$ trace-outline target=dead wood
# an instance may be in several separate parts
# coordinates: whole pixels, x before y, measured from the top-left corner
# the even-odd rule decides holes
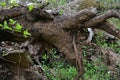
[[[1,22],[8,19],[13,18],[20,16],[23,16],[24,15],[27,19],[31,21],[35,21],[39,19],[37,18],[41,19],[45,19],[50,20],[48,19],[52,20],[54,18],[53,15],[50,14],[40,8],[35,8],[31,11],[29,11],[28,7],[22,6],[17,6],[19,7],[15,7],[10,9],[6,9],[0,10],[0,20]]]
[[[77,29],[79,30],[83,28],[88,28],[88,27],[100,29],[109,33],[119,38],[120,38],[120,35],[117,29],[110,24],[111,23],[106,22],[107,19],[113,17],[119,18],[119,13],[113,11],[103,14],[99,16],[97,16],[97,12],[95,8],[90,8],[82,10],[75,15],[74,16],[70,16],[65,18],[61,17],[55,17],[54,19],[54,16],[41,9],[37,8],[35,8],[31,11],[30,11],[25,7],[20,7],[16,8],[10,9],[0,11],[1,16],[0,17],[0,21],[3,22],[4,20],[8,20],[10,18],[17,20],[19,23],[23,25],[23,27],[27,28],[30,33],[32,34],[31,38],[38,39],[38,40],[41,39],[46,41],[53,45],[61,52],[65,55],[65,57],[71,60],[77,60],[77,67],[80,69],[77,71],[80,71],[79,76],[83,75],[84,70],[83,69],[82,58],[82,54],[78,54],[78,53],[76,50],[75,45],[73,45],[72,40],[73,42],[73,37],[65,30],[70,30],[70,29],[74,30]],[[13,40],[14,38],[14,41],[19,41],[18,39],[20,39],[19,36],[12,36]],[[4,40],[4,39],[10,41],[8,40],[12,37],[5,39],[2,35],[1,37],[1,41]],[[0,32],[1,32],[5,29],[1,28],[0,27]],[[17,33],[13,32],[12,33],[11,35],[15,35]],[[8,31],[7,35],[9,36],[8,34],[12,32],[10,31]],[[24,39],[20,41],[25,41],[27,39]],[[9,13],[6,13],[7,12]]]
[[[110,10],[112,11],[109,11],[101,15],[97,16],[93,18],[87,22],[86,23],[84,26],[88,28],[89,27],[93,27],[94,28],[95,27],[96,28],[100,26],[97,26],[103,23],[108,19],[114,17],[120,19],[120,14],[114,10]]]

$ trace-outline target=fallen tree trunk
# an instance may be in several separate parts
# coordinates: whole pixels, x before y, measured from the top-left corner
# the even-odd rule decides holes
[[[6,21],[11,18],[15,20],[19,23],[26,29],[30,32],[32,36],[28,38],[24,38],[22,33],[18,34],[21,36],[16,36],[16,32],[14,31],[5,30],[3,28],[0,28],[0,32],[3,34],[7,32],[6,36],[7,37],[0,35],[0,41],[6,40],[7,41],[11,40],[12,41],[19,42],[23,42],[27,40],[27,39],[40,40],[42,39],[43,40],[51,44],[57,48],[58,50],[64,54],[66,58],[76,61],[76,66],[78,69],[79,74],[78,79],[83,76],[84,71],[83,66],[82,59],[82,55],[80,51],[76,52],[75,50],[77,47],[72,43],[73,41],[73,36],[72,36],[66,31],[69,30],[77,30],[75,29],[81,30],[81,29],[90,27],[91,28],[95,28],[100,29],[109,33],[119,38],[120,38],[120,34],[118,30],[109,23],[105,21],[109,18],[114,17],[120,18],[119,17],[120,14],[116,12],[110,12],[97,16],[97,10],[94,8],[90,8],[82,10],[75,15],[67,17],[55,17],[51,14],[50,14],[43,10],[38,8],[35,8],[31,11],[29,11],[26,7],[22,6],[23,7],[19,7],[11,9],[4,10],[0,11],[1,17],[0,15],[0,20],[2,24],[6,19]],[[9,32],[12,36],[13,37],[9,37]],[[5,38],[8,37],[10,38]],[[22,12],[21,10],[22,8]],[[3,29],[4,31],[3,33]],[[22,36],[22,40],[21,38]],[[7,12],[9,13],[6,13]],[[103,27],[104,26],[106,27]]]

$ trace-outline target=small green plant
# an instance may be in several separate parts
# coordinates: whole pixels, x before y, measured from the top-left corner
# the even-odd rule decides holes
[[[19,32],[23,31],[22,30],[22,26],[14,20],[13,19],[9,19],[9,22],[8,23],[12,26],[14,26],[14,31]]]
[[[10,0],[9,3],[9,7],[12,7],[19,6],[19,3],[18,5],[17,0]]]
[[[60,10],[59,13],[61,15],[63,15],[63,10]]]
[[[45,73],[48,79],[51,80],[74,80],[77,75],[77,71],[76,71],[75,67],[70,67],[72,66],[67,67],[63,68],[65,67],[51,68],[48,66],[45,65],[43,66],[45,70]],[[61,65],[62,61],[60,64],[56,65],[57,66]],[[63,65],[62,64],[62,66],[63,66]]]
[[[6,5],[6,2],[0,2],[0,6],[3,7],[7,6]]]
[[[48,0],[52,6],[50,7],[58,7],[58,5],[61,6],[67,3],[67,0]]]
[[[13,30],[10,26],[9,28],[7,21],[4,21],[3,29],[9,30]]]
[[[28,32],[27,28],[24,32],[23,30],[23,34],[26,39],[28,37],[32,35]]]
[[[16,23],[15,30],[17,32],[21,32],[22,30],[22,26],[18,23]]]
[[[85,67],[85,72],[84,76],[85,80],[110,80],[110,74],[108,73],[109,71],[107,67],[104,63],[102,63],[101,59],[98,58],[95,62],[86,61],[85,59],[84,63]]]
[[[11,25],[13,25],[17,22],[12,19],[9,19],[9,24]]]
[[[57,54],[57,50],[56,49],[52,49],[46,53],[45,52],[42,56],[43,61],[42,62],[43,64],[47,62],[49,59],[54,59],[52,60],[60,58]],[[57,63],[53,61],[53,63],[48,65],[52,66],[50,67],[54,67]]]
[[[28,32],[28,30],[24,30],[24,31],[22,31],[22,29],[23,28],[22,25],[19,24],[19,23],[12,19],[9,19],[9,21],[6,21],[6,19],[3,24],[0,24],[0,27],[5,30],[4,30],[15,31],[15,32],[20,32],[21,33],[23,32],[23,35],[24,37],[27,38],[31,36],[31,34]],[[8,26],[8,25],[10,25]],[[9,27],[10,26],[10,27]]]
[[[109,22],[115,26],[116,28],[120,29],[120,24],[118,19],[116,18],[111,18],[107,20]]]
[[[2,23],[1,25],[0,23],[0,27],[3,27]]]
[[[48,55],[46,54],[45,53],[42,57],[43,60],[47,60],[48,59]],[[43,61],[43,63],[44,63],[44,62]]]
[[[34,7],[34,5],[29,5],[28,7],[29,11],[32,11]]]
[[[56,49],[52,49],[47,53],[49,54],[44,54],[42,58],[43,59],[45,60],[41,63],[43,63],[43,68],[45,69],[45,73],[48,79],[51,80],[74,80],[77,75],[77,73],[76,68],[69,65],[67,64],[66,66],[62,60],[62,58],[60,58],[58,54]],[[46,63],[47,60],[49,60],[51,61]]]

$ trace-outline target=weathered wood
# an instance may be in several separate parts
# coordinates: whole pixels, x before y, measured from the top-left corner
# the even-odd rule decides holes
[[[40,19],[53,20],[54,16],[48,13],[40,8],[34,8],[32,11],[28,10],[28,7],[22,6],[17,6],[19,7],[15,7],[10,9],[6,9],[0,10],[0,22],[1,22],[8,19],[20,16],[24,16],[22,15],[26,16],[27,19],[31,21],[35,21]]]
[[[100,15],[93,18],[87,22],[85,22],[87,23],[83,26],[87,28],[90,27],[96,28],[100,26],[97,25],[100,25],[105,22],[106,22],[107,19],[114,17],[119,19],[120,21],[120,15],[117,11],[113,10],[109,11],[105,13]]]
[[[80,12],[73,16],[65,17],[67,18],[59,17],[55,17],[51,14],[48,13],[43,10],[39,9],[36,8],[31,11],[27,10],[25,7],[21,7],[23,8],[21,12],[19,14],[19,12],[21,8],[16,9],[18,10],[16,14],[16,12],[13,12],[15,8],[6,11],[10,13],[11,14],[6,13],[4,15],[4,13],[0,11],[1,16],[0,17],[1,22],[10,18],[12,18],[16,20],[32,34],[31,38],[38,39],[42,38],[44,40],[55,46],[57,49],[65,55],[65,57],[71,60],[77,60],[76,63],[76,67],[78,66],[79,77],[81,77],[82,73],[84,72],[82,64],[82,54],[78,54],[78,56],[75,55],[76,53],[75,49],[72,42],[73,42],[73,37],[65,30],[70,30],[70,29],[74,30],[77,29],[79,30],[83,28],[88,28],[88,27],[100,29],[105,31],[119,38],[120,38],[120,34],[119,34],[118,30],[111,25],[110,23],[106,22],[107,19],[113,17],[119,18],[119,13],[113,11],[103,14],[99,16],[97,16],[97,12],[95,8],[90,8],[82,10]],[[13,37],[14,41],[19,41],[20,37],[19,36],[15,36],[16,34],[16,32],[14,32],[8,31],[8,35],[12,35],[12,38],[11,37],[7,38],[7,39],[2,36],[1,37],[1,41],[5,39],[6,40],[12,39]],[[26,40],[23,36],[21,41],[25,41]],[[0,28],[0,32],[1,32],[5,29]],[[13,14],[14,14],[17,16],[10,15]],[[4,16],[6,17],[1,17]],[[7,33],[7,30],[5,30],[6,31]],[[5,10],[4,12],[6,12]]]

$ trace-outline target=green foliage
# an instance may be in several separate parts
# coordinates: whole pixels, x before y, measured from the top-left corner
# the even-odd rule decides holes
[[[17,32],[21,32],[22,28],[22,26],[18,23],[16,23],[15,30]]]
[[[55,56],[51,58],[56,60],[55,61],[46,63],[43,63],[43,68],[45,69],[45,73],[48,79],[51,80],[74,80],[77,75],[77,71],[76,71],[75,67],[71,67],[70,65],[65,65],[65,64],[61,59],[60,57],[57,57],[55,49],[51,49],[53,50],[50,50],[49,54],[51,53],[51,55]],[[111,73],[108,69],[108,67],[103,63],[102,58],[101,56],[99,57],[95,60],[95,62],[84,60],[85,72],[84,76],[84,80],[111,80]],[[44,58],[45,59],[49,58],[51,56],[47,55],[45,55]],[[114,79],[117,79],[115,75],[112,76]],[[85,45],[84,48],[87,48]],[[85,55],[88,55],[85,53],[84,51]],[[55,59],[57,58],[58,60]]]
[[[0,27],[3,27],[2,23],[1,25],[0,23]]]
[[[19,4],[15,2],[17,1],[15,0],[6,0],[8,1],[0,2],[0,6],[3,7],[9,7],[10,8],[14,6],[19,6]]]
[[[68,2],[65,0],[59,0],[59,4],[58,2],[59,5],[63,5]]]
[[[50,59],[54,59],[52,60],[59,58],[60,58],[57,54],[57,50],[55,49],[51,49],[48,53],[44,53],[42,56],[43,61],[41,62],[44,64]],[[48,65],[52,67],[53,67],[58,63],[55,62],[51,64]]]
[[[55,58],[59,58],[58,54],[57,56],[56,53],[57,55],[57,50],[55,49],[51,49],[49,52],[50,55],[51,53],[51,57]]]
[[[27,38],[31,36],[31,34],[28,32],[28,30],[24,30],[24,31],[22,31],[22,28],[23,28],[22,25],[19,24],[19,23],[12,19],[9,19],[9,21],[6,21],[6,19],[3,24],[0,24],[0,27],[5,30],[10,30],[11,31],[19,32],[22,33],[24,37]],[[9,25],[9,26],[8,26]],[[22,32],[23,32],[23,33]]]
[[[109,22],[115,26],[116,28],[120,29],[120,21],[116,18],[111,18],[107,20]]]
[[[50,7],[55,7],[55,8],[59,6],[61,6],[67,3],[67,0],[48,0],[50,4],[49,7],[52,8]],[[63,10],[60,10],[59,13],[61,15],[63,15]]]
[[[63,15],[63,10],[60,10],[59,13],[61,15]]]
[[[11,26],[15,26],[14,31],[19,32],[23,31],[22,30],[22,26],[14,20],[13,19],[9,19],[9,23]]]
[[[112,9],[118,9],[119,11],[120,8],[119,3],[120,5],[120,1],[118,0],[99,0],[100,6],[102,8],[107,10]]]
[[[62,57],[61,59],[58,54],[56,49],[52,49],[47,53],[49,54],[44,54],[42,58],[43,59],[45,60],[43,62],[42,60],[43,66],[44,70],[45,68],[45,73],[48,79],[51,80],[75,80],[73,79],[77,76],[77,72],[75,67],[71,67],[70,65],[64,65],[66,64],[62,61]],[[50,62],[47,62],[47,60],[50,60]]]
[[[3,7],[7,6],[6,5],[6,2],[0,2],[0,6]]]
[[[11,25],[13,25],[17,22],[12,19],[9,19],[9,24]]]
[[[54,68],[50,69],[49,67],[45,66],[44,67],[46,75],[49,80],[75,80],[73,79],[77,76],[77,72],[75,68],[74,67],[60,68]],[[60,65],[60,64],[59,63],[59,65]],[[56,64],[56,66],[57,66],[57,65]]]
[[[41,63],[46,63],[44,62],[48,59],[48,55],[46,54],[45,53],[42,57],[43,60],[45,60]]]
[[[9,3],[16,3],[17,0],[9,0]]]
[[[108,69],[106,65],[103,63],[102,58],[99,54],[98,52],[96,55],[96,59],[95,57],[94,62],[88,59],[85,58],[91,58],[87,56],[89,56],[94,54],[95,53],[91,51],[94,51],[94,48],[91,46],[83,46],[82,49],[83,52],[82,52],[85,59],[84,60],[84,64],[85,68],[84,66],[85,69],[84,80],[110,80],[110,75],[112,74],[110,74]],[[88,53],[87,50],[90,51],[88,55]]]
[[[115,52],[120,54],[120,40],[118,40],[117,43],[113,44],[114,43],[111,44],[109,44],[106,46],[114,50]]]
[[[84,61],[84,65],[87,66],[85,68],[85,72],[84,76],[85,80],[110,80],[110,75],[109,71],[107,67],[104,63],[103,64],[101,59],[97,59],[96,62],[94,62]]]
[[[24,32],[23,30],[23,34],[26,39],[28,37],[32,35],[27,31],[29,30],[25,30]]]
[[[53,7],[57,7],[65,4],[66,2],[67,4],[67,0],[48,0],[52,6]]]
[[[15,2],[11,2],[13,3],[10,3],[9,7],[12,7],[19,6],[19,4]]]
[[[29,11],[30,11],[34,10],[32,9],[36,7],[40,7],[40,8],[45,5],[48,5],[50,3],[46,0],[45,0],[43,1],[42,2],[42,3],[35,1],[33,1],[33,3],[29,5],[28,6]]]
[[[32,11],[34,7],[34,5],[29,5],[28,7],[29,11]]]
[[[4,24],[3,29],[10,30],[14,30],[12,28],[8,26],[7,21],[4,21]]]
[[[96,36],[95,40],[96,38],[96,44],[101,47],[104,48],[108,48],[113,50],[117,53],[120,53],[120,49],[119,48],[120,44],[120,40],[118,39],[116,39],[114,43],[106,43],[106,40],[103,34],[105,33],[101,32],[101,34],[96,34],[100,36]],[[109,41],[108,40],[108,42],[109,42]]]

